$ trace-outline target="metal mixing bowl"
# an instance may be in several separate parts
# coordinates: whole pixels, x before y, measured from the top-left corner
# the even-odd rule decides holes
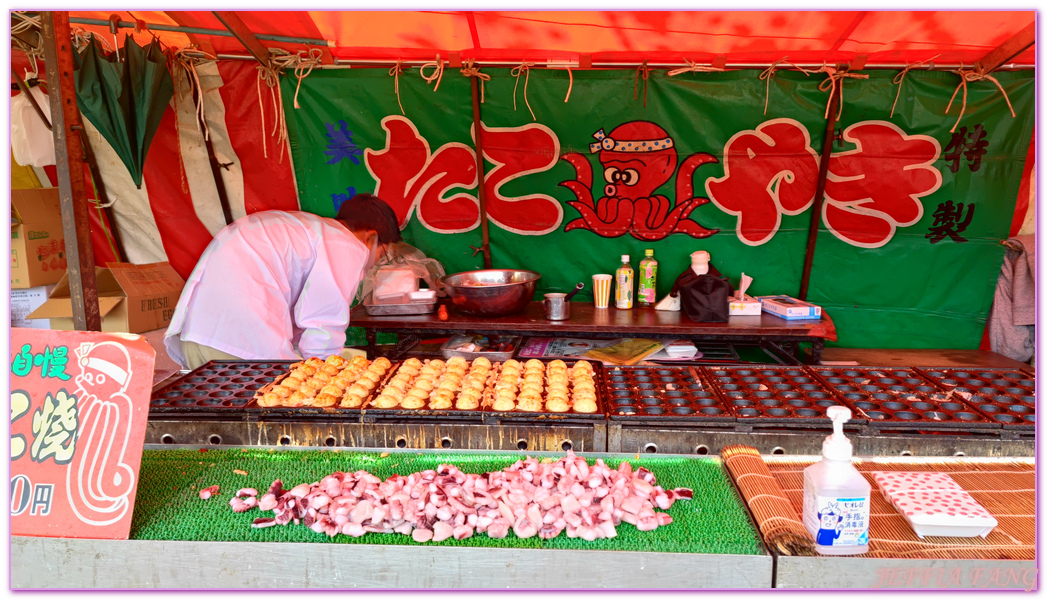
[[[523,270],[511,270],[490,269],[458,273],[447,276],[442,279],[454,307],[465,313],[484,316],[503,316],[522,311],[533,298],[537,282],[541,276],[538,272]]]

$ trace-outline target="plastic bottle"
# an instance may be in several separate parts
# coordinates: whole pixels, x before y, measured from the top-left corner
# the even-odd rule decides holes
[[[806,528],[815,539],[817,553],[829,555],[848,555],[863,554],[868,551],[868,539],[871,485],[852,464],[852,443],[843,435],[843,423],[851,418],[850,410],[840,405],[827,408],[826,414],[833,422],[834,433],[826,438],[822,446],[823,460],[804,469],[804,488],[803,521]]]
[[[639,282],[637,294],[637,304],[644,307],[656,304],[656,289],[658,262],[654,257],[654,253],[653,249],[645,249],[645,258],[639,263]]]
[[[622,255],[622,265],[616,270],[616,280],[617,284],[615,297],[617,309],[631,309],[633,305],[633,296],[634,272],[630,264],[630,259],[629,255]]]

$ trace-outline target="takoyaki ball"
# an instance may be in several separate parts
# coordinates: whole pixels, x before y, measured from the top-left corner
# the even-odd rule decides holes
[[[545,406],[547,411],[559,413],[567,412],[570,408],[566,400],[562,398],[549,398],[546,402]]]
[[[491,362],[485,357],[481,356],[473,360],[471,366],[474,368],[482,366],[489,370],[492,366]]]
[[[357,408],[362,406],[366,393],[363,395],[357,395],[350,390],[343,398],[340,404],[340,407],[345,408]]]
[[[332,383],[327,385],[320,390],[321,395],[325,394],[334,396],[341,397],[343,392],[340,388]]]
[[[479,406],[479,397],[467,396],[459,396],[455,403],[455,408],[459,410],[476,410]]]
[[[421,398],[408,395],[400,404],[401,408],[414,410],[424,408],[426,403],[427,398]]]
[[[492,407],[494,411],[504,412],[513,411],[516,406],[514,400],[501,398],[496,398],[496,399]]]
[[[454,393],[448,390],[438,390],[430,397],[429,408],[438,410],[443,409],[450,409],[453,405]]]
[[[535,394],[540,396],[543,390],[543,386],[540,383],[526,382],[520,387],[520,392],[521,396],[525,394]]]
[[[414,382],[414,387],[423,390],[427,392],[431,392],[435,388],[433,380],[425,378],[420,378]]]
[[[306,393],[311,397],[315,396],[318,392],[325,384],[314,379],[311,379],[304,382],[298,389],[304,393]],[[311,390],[311,395],[307,392]]]
[[[373,407],[386,409],[393,408],[399,405],[400,399],[394,397],[383,393],[372,400],[371,404]]]
[[[331,364],[325,364],[319,371],[325,373],[328,375],[333,377],[337,375],[341,372],[341,368]]]
[[[522,366],[520,362],[514,359],[509,359],[503,363],[503,369],[507,368],[511,368],[522,369]]]
[[[457,356],[448,359],[446,363],[448,368],[460,366],[466,368],[469,366],[468,361],[464,358]]]
[[[567,368],[566,364],[563,360],[559,359],[555,359],[548,364],[548,368]]]
[[[293,393],[286,399],[283,405],[290,407],[297,407],[305,405],[305,403],[311,399],[303,394],[303,392],[297,391]]]
[[[326,383],[332,380],[332,376],[321,369],[317,371],[313,378],[315,380]]]
[[[541,412],[543,407],[541,399],[536,397],[520,397],[517,406],[517,410],[528,412]]]
[[[585,399],[587,400],[576,400],[573,405],[573,411],[580,413],[595,413],[597,410],[597,406],[595,400]]]
[[[428,364],[428,366],[432,366],[439,369],[443,369],[446,367],[446,363],[442,360],[438,359],[432,359]]]
[[[358,382],[365,380],[369,381],[376,384],[382,379],[382,375],[373,371],[369,369],[361,374]]]
[[[281,402],[282,398],[278,396],[271,391],[271,392],[264,394],[262,398],[257,401],[258,406],[263,407],[272,407],[279,406]]]
[[[294,389],[282,386],[274,386],[271,391],[276,397],[281,399],[289,397],[293,393]]]
[[[281,381],[280,385],[293,389],[297,389],[308,377],[303,373],[292,373]]]
[[[550,384],[554,384],[565,385],[567,384],[568,380],[566,376],[562,374],[556,374],[550,376],[548,380]]]
[[[442,369],[428,365],[421,368],[419,372],[419,376],[426,376],[433,377],[438,376],[442,373]]]
[[[313,398],[312,406],[319,407],[330,407],[335,405],[339,400],[337,394],[319,393],[314,400]]]
[[[407,365],[401,365],[397,372],[398,375],[402,374],[406,376],[411,377],[417,376],[420,372],[420,368],[405,366]]]
[[[372,367],[378,367],[383,371],[387,370],[391,367],[391,363],[388,359],[384,357],[379,357],[372,363]]]
[[[323,360],[317,357],[311,357],[305,360],[305,364],[308,365],[319,368],[319,367],[323,366],[324,362]]]
[[[401,392],[405,392],[409,389],[409,385],[406,380],[398,379],[394,378],[388,382],[386,386],[386,390],[395,389]]]
[[[415,369],[420,369],[424,364],[417,358],[412,357],[405,360],[402,366],[409,367]]]
[[[545,365],[540,361],[536,359],[529,359],[525,364],[525,368],[533,368],[540,369],[544,370]]]
[[[338,354],[334,354],[329,356],[324,360],[325,364],[334,366],[340,369],[345,367],[349,362],[345,358]]]

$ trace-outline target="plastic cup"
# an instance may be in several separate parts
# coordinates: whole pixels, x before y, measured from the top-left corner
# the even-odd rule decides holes
[[[613,276],[609,274],[598,274],[593,276],[594,302],[596,308],[608,308],[610,299]]]

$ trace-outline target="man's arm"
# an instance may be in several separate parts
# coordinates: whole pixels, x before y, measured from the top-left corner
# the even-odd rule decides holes
[[[340,236],[327,235],[316,248],[317,256],[294,309],[295,324],[304,331],[299,338],[298,348],[304,358],[315,356],[323,358],[332,354],[339,354],[344,346],[349,319],[350,305],[358,287],[367,256],[367,250],[354,239],[347,239]]]

